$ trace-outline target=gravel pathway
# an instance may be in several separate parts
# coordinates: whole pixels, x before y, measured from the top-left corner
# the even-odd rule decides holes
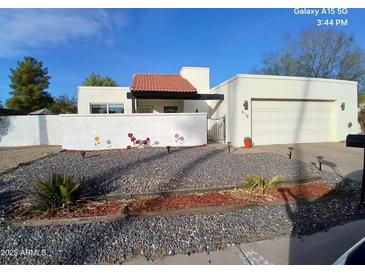
[[[365,218],[365,208],[359,209],[358,197],[347,197],[309,203],[247,207],[226,212],[205,213],[175,216],[139,217],[134,217],[110,223],[76,224],[63,226],[27,227],[15,228],[1,227],[0,238],[1,253],[0,264],[109,264],[122,263],[142,254],[150,259],[169,254],[196,252],[220,249],[229,244],[262,240],[282,236],[310,234],[318,231],[325,230],[333,226],[355,220]]]
[[[234,154],[229,154],[214,148],[205,146],[190,148],[175,148],[168,154],[165,148],[155,148],[115,151],[89,152],[84,160],[79,153],[69,153],[59,152],[38,160],[28,165],[24,165],[11,172],[0,175],[0,188],[11,190],[30,188],[36,180],[48,178],[54,172],[71,175],[78,181],[85,184],[98,194],[163,191],[168,190],[222,186],[238,184],[242,184],[247,175],[257,175],[268,177],[280,174],[286,179],[296,179],[322,176],[331,186],[336,186],[341,182],[341,178],[333,173],[322,172],[312,165],[296,160],[291,160],[278,154],[260,153],[242,155]]]

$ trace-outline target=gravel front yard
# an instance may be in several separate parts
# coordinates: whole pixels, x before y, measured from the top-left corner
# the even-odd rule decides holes
[[[0,258],[0,264],[20,263],[25,264],[105,264],[122,263],[134,257],[142,254],[148,258],[153,258],[169,254],[194,252],[224,248],[228,244],[235,244],[266,239],[283,236],[308,234],[327,229],[336,225],[365,217],[365,209],[359,209],[358,197],[348,197],[308,203],[248,207],[224,212],[205,213],[173,216],[141,217],[133,217],[110,223],[78,224],[63,226],[30,227],[12,228],[1,227],[0,240],[1,251],[13,253],[7,256],[4,252]],[[26,251],[32,252],[36,255],[21,255]]]
[[[338,198],[329,198],[310,203],[291,203],[261,206],[242,207],[220,212],[193,213],[184,215],[165,215],[150,217],[132,217],[108,223],[98,223],[32,227],[0,227],[1,264],[17,263],[30,264],[85,264],[122,263],[134,257],[142,254],[148,258],[155,258],[165,255],[221,249],[230,244],[267,239],[287,235],[298,235],[314,233],[336,225],[365,217],[365,209],[359,209],[358,198],[353,196]],[[87,185],[100,194],[115,193],[146,192],[190,188],[196,188],[241,184],[247,175],[259,175],[268,177],[280,174],[287,180],[321,176],[331,187],[337,187],[342,179],[333,173],[321,172],[312,165],[275,154],[263,153],[241,155],[229,154],[211,147],[197,147],[195,148],[173,148],[169,155],[164,148],[159,148],[97,152],[88,153],[84,160],[80,154],[59,152],[20,167],[15,170],[0,175],[0,213],[4,193],[15,190],[25,190],[31,187],[36,180],[48,178],[53,172],[71,175],[80,182]],[[28,255],[22,254],[28,251]]]
[[[28,165],[22,166],[11,172],[0,175],[0,188],[9,190],[24,189],[31,187],[36,180],[47,178],[54,172],[73,176],[76,180],[89,186],[95,192],[101,194],[116,193],[149,192],[190,188],[199,188],[242,184],[247,175],[258,175],[269,177],[280,174],[286,179],[307,178],[321,176],[332,186],[336,186],[341,182],[341,178],[333,173],[322,172],[312,165],[296,160],[291,160],[281,155],[266,153],[259,153],[242,155],[234,154],[229,154],[214,148],[205,146],[190,148],[172,148],[169,155],[165,148],[156,148],[95,152],[89,152],[84,160],[79,153],[69,153],[59,152],[38,160]]]

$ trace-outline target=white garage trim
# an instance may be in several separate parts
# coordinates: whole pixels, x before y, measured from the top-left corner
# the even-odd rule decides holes
[[[303,100],[291,99],[287,100],[283,99],[252,99],[252,137],[254,144],[258,145],[273,144],[286,144],[336,141],[336,105],[334,100]]]

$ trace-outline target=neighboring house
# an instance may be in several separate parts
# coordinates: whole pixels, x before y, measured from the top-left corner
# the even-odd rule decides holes
[[[50,115],[53,113],[46,108],[42,108],[44,109],[40,109],[29,113],[28,115]]]
[[[150,74],[140,73],[133,76],[131,87],[79,87],[77,92],[78,102],[78,115],[125,113],[123,114],[142,113],[207,112],[209,117],[219,122],[209,124],[209,131],[224,130],[224,141],[230,141],[233,146],[242,146],[244,137],[251,137],[255,145],[273,144],[290,144],[294,143],[340,141],[345,139],[348,133],[359,133],[359,125],[357,121],[357,82],[349,81],[312,78],[239,74],[211,89],[209,85],[210,79],[209,68],[195,67],[182,67],[180,74]]]

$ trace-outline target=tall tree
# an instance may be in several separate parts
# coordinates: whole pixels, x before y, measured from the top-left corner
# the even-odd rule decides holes
[[[262,67],[258,70],[254,70],[255,73],[277,75],[298,76],[352,80],[359,81],[361,85],[364,85],[365,75],[365,55],[363,50],[356,44],[354,37],[343,32],[330,29],[309,28],[301,32],[297,39],[288,39],[286,47],[276,54],[271,53],[262,60]]]
[[[100,86],[111,87],[115,87],[119,86],[118,83],[111,78],[109,77],[105,77],[98,75],[94,73],[91,73],[84,81],[82,84],[84,86]]]
[[[12,90],[9,95],[13,96],[5,102],[8,108],[29,112],[48,107],[53,101],[52,97],[46,90],[49,86],[50,77],[48,74],[48,69],[43,67],[43,63],[31,57],[24,57],[23,61],[18,61],[16,69],[10,69],[11,72],[10,76],[11,82],[10,86]]]
[[[58,114],[75,113],[77,112],[77,108],[75,99],[74,98],[70,98],[66,95],[62,96],[60,96],[54,99],[54,102],[50,105],[49,110],[54,114]]]

